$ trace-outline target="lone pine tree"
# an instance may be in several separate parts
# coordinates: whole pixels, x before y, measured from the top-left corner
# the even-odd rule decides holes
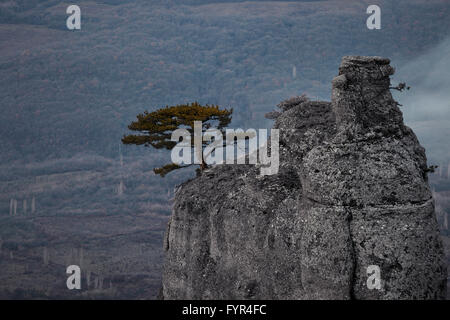
[[[183,104],[172,106],[167,106],[152,112],[145,111],[143,114],[137,114],[137,120],[132,122],[128,127],[130,130],[140,132],[140,134],[125,135],[122,139],[122,143],[127,144],[150,146],[157,149],[165,149],[169,150],[173,149],[178,142],[170,140],[174,130],[183,128],[189,131],[191,135],[191,147],[194,148],[194,121],[202,121],[202,130],[206,130],[213,127],[224,133],[224,128],[228,126],[231,121],[231,116],[233,109],[223,109],[216,105],[201,105],[196,102],[189,104]],[[190,166],[191,165],[179,165],[172,162],[161,167],[152,169],[153,171],[163,177],[168,173],[174,170]],[[207,166],[202,156],[199,170],[204,170]],[[202,142],[202,149],[206,146],[206,142]]]

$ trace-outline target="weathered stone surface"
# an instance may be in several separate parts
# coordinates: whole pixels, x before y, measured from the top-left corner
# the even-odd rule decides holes
[[[280,129],[280,168],[277,175],[260,177],[258,168],[250,165],[223,165],[208,169],[200,176],[181,185],[176,194],[174,206],[165,240],[166,260],[164,269],[162,293],[165,299],[432,299],[445,298],[447,272],[434,211],[434,204],[427,181],[425,152],[412,131],[403,124],[402,114],[389,91],[389,77],[394,71],[385,57],[343,57],[338,76],[333,81],[332,102],[311,102],[303,97],[289,100],[279,108],[284,111],[276,117],[274,128]],[[369,290],[367,286],[367,268],[372,264],[381,268],[382,288]]]

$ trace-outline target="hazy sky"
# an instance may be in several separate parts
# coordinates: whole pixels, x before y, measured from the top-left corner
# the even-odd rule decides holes
[[[404,81],[411,86],[411,90],[401,93],[395,94],[395,98],[403,105],[402,109],[406,123],[415,131],[421,142],[427,150],[427,156],[431,160],[449,163],[450,157],[450,63],[450,36],[448,38],[435,47],[419,57],[403,64],[399,63],[397,71],[392,80],[393,84]],[[396,65],[394,60],[392,65]]]

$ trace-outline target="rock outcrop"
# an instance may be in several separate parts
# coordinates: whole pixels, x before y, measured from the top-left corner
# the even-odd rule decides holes
[[[280,129],[280,167],[277,175],[260,176],[258,168],[252,165],[220,165],[207,170],[200,176],[181,185],[177,193],[165,240],[166,259],[164,268],[162,293],[165,299],[440,299],[446,296],[446,266],[434,210],[434,204],[427,180],[427,166],[425,153],[412,130],[403,124],[402,114],[391,95],[389,77],[394,71],[387,58],[348,56],[343,58],[338,76],[333,79],[332,102],[316,102],[298,99],[298,103],[284,104],[283,112],[276,116],[274,127]],[[367,286],[369,265],[380,269],[381,288]]]

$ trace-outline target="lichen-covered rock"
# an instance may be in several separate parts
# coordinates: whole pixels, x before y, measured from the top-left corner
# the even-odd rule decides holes
[[[404,125],[401,113],[389,90],[389,76],[395,71],[384,57],[343,57],[338,76],[333,81],[332,102],[316,102],[293,98],[276,118],[274,127],[280,129],[280,169],[277,175],[260,176],[258,167],[250,165],[222,165],[208,169],[200,176],[181,185],[176,194],[174,206],[165,239],[166,260],[164,269],[162,294],[165,299],[432,299],[445,298],[447,272],[434,211],[434,203],[428,186],[425,153],[411,129]],[[367,285],[369,265],[380,268],[381,288],[370,289]]]

